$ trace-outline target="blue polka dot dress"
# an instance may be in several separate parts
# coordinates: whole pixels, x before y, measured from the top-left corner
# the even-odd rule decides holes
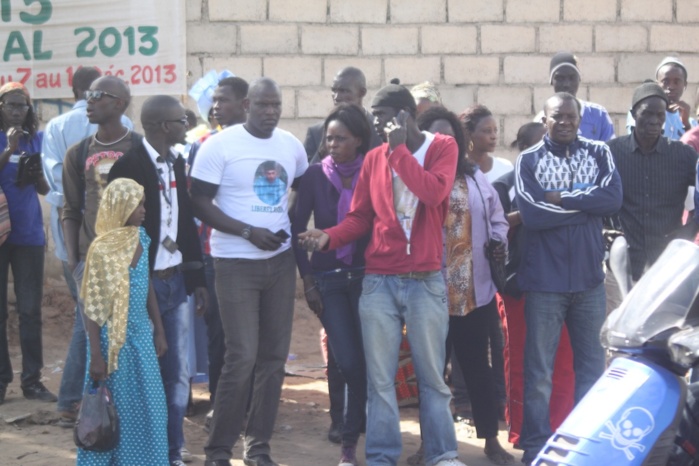
[[[116,449],[108,452],[95,452],[78,449],[77,465],[84,466],[108,465],[113,466],[169,466],[167,432],[167,409],[162,380],[154,345],[152,329],[146,307],[149,280],[148,273],[148,251],[150,240],[144,229],[140,227],[140,239],[143,251],[135,269],[130,269],[130,288],[129,311],[125,343],[119,352],[118,361],[118,369],[108,376],[106,383],[112,394],[120,422],[120,442]],[[102,353],[106,362],[108,351],[108,325],[103,325],[100,336]],[[89,382],[89,344],[86,383]]]

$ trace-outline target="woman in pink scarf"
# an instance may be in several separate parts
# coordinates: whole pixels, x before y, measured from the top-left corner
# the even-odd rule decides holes
[[[334,226],[343,220],[350,208],[351,201],[365,153],[369,147],[371,132],[363,110],[355,105],[341,104],[332,111],[324,122],[325,138],[320,154],[326,154],[321,163],[312,165],[303,176],[298,191],[295,215],[292,224],[292,233],[298,268],[303,279],[306,299],[309,306],[320,319],[327,333],[331,350],[348,387],[348,395],[342,437],[342,451],[339,466],[356,466],[356,446],[360,433],[364,430],[366,395],[366,374],[358,307],[364,273],[364,251],[368,241],[367,237],[331,252],[314,252],[309,260],[306,251],[298,245],[298,234],[306,230],[311,214],[314,218],[315,228],[325,229]]]

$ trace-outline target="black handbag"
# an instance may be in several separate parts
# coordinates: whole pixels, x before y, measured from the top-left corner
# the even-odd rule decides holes
[[[74,441],[77,446],[85,450],[104,452],[114,449],[119,444],[119,420],[111,393],[103,381],[99,382],[92,381],[85,389],[77,419],[74,428]]]
[[[493,251],[503,244],[503,242],[492,238],[489,225],[488,210],[481,190],[474,176],[474,181],[477,188],[483,204],[486,229],[489,240],[486,246],[486,256],[489,262],[492,280],[495,285],[498,292],[502,294],[505,290],[507,280],[506,265],[506,258],[500,259],[493,258]]]

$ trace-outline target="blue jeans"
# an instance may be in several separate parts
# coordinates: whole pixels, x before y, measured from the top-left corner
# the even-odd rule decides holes
[[[84,262],[81,261],[72,273],[68,270],[67,262],[63,262],[64,276],[72,296],[76,301],[74,324],[58,395],[57,412],[69,412],[77,414],[77,406],[82,398],[86,368],[87,336],[83,319],[82,303],[79,299],[78,285],[82,283],[84,267]]]
[[[8,385],[13,379],[13,372],[8,351],[7,328],[8,309],[7,298],[8,272],[11,266],[14,279],[14,289],[16,297],[16,309],[19,316],[19,339],[21,348],[22,360],[21,385],[26,387],[40,381],[43,364],[41,303],[43,290],[44,246],[27,246],[5,243],[0,246],[0,384]]]
[[[184,445],[183,422],[188,402],[190,389],[189,380],[188,354],[189,310],[183,275],[178,272],[167,279],[163,280],[153,276],[152,283],[156,296],[168,346],[168,350],[159,360],[166,398],[168,413],[168,420],[167,429],[170,461],[181,460],[180,450]]]
[[[320,318],[328,336],[328,342],[333,356],[348,388],[347,406],[344,415],[342,441],[344,446],[355,445],[364,426],[367,395],[366,369],[362,344],[361,326],[358,308],[362,287],[363,269],[346,270],[320,273],[315,275],[316,284],[322,297],[323,311]]]
[[[523,419],[520,441],[520,446],[524,449],[523,462],[528,463],[534,459],[552,433],[549,420],[549,405],[551,393],[553,367],[563,323],[567,325],[574,357],[575,385],[575,399],[576,403],[582,398],[605,370],[605,353],[599,338],[601,328],[606,317],[606,306],[605,287],[602,283],[590,290],[573,293],[528,292],[525,304],[526,336],[524,352],[524,396]]]
[[[401,278],[395,275],[368,274],[364,279],[359,308],[367,369],[368,387],[368,411],[366,441],[366,460],[368,466],[396,465],[401,453],[401,444],[400,420],[395,389],[395,377],[398,366],[399,347],[402,339],[402,327],[405,322],[419,389],[420,407],[420,421],[426,466],[431,466],[440,461],[457,457],[457,446],[450,406],[451,394],[443,379],[446,341],[449,321],[445,283],[442,274],[437,271],[423,279]]]
[[[216,390],[224,362],[225,350],[225,345],[223,328],[219,311],[218,299],[215,288],[215,280],[214,259],[209,255],[204,255],[203,259],[207,290],[209,295],[208,306],[204,316],[207,327],[208,347],[207,346],[209,370],[209,385],[210,399],[213,406]]]

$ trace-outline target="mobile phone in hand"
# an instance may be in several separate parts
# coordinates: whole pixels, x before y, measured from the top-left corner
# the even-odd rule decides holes
[[[286,240],[291,236],[283,229],[279,229],[275,234],[275,235],[285,241]]]

